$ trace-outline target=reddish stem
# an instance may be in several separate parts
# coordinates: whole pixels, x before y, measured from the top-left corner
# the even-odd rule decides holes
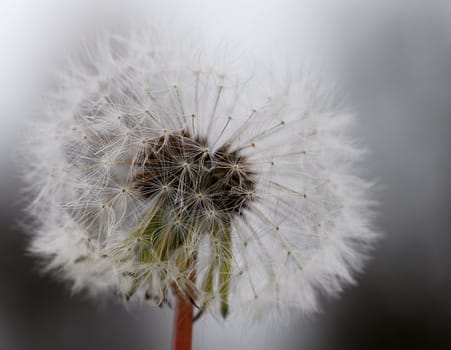
[[[176,293],[175,317],[174,321],[173,338],[172,350],[191,350],[192,346],[192,339],[193,317],[193,307],[192,303],[178,293]]]

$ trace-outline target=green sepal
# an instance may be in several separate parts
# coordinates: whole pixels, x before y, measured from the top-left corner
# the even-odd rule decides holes
[[[220,311],[223,318],[226,318],[229,312],[228,296],[229,296],[231,278],[232,274],[232,250],[231,229],[229,225],[221,232],[220,241],[220,248],[222,251],[220,256],[219,265],[219,275],[218,280],[219,284],[220,306]]]
[[[198,315],[193,319],[195,320],[199,318],[205,311],[207,308],[210,299],[213,295],[214,291],[214,285],[213,287],[214,281],[214,275],[217,268],[216,260],[215,258],[208,270],[207,274],[206,274],[202,284],[202,288],[203,292],[207,295],[207,299],[202,305],[199,310]]]
[[[141,284],[143,280],[143,277],[141,277],[133,280],[131,288],[127,294],[126,293],[126,298],[129,299],[133,297],[133,296],[137,291]]]

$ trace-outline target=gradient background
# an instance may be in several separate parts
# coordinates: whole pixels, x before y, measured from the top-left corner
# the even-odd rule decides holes
[[[37,273],[33,259],[26,256],[27,237],[17,224],[21,218],[21,183],[16,169],[21,157],[15,153],[18,145],[26,136],[21,131],[21,123],[36,116],[39,94],[51,84],[51,74],[82,37],[101,28],[110,28],[153,12],[162,23],[182,23],[198,28],[212,43],[220,37],[232,41],[259,59],[278,65],[288,55],[290,62],[296,62],[306,55],[319,54],[335,72],[359,115],[360,124],[357,133],[371,151],[366,164],[367,176],[382,185],[377,197],[381,204],[377,226],[385,235],[356,287],[347,288],[338,300],[324,300],[322,313],[309,318],[294,314],[291,321],[278,326],[259,325],[244,327],[242,321],[222,327],[208,318],[195,324],[194,349],[312,349],[451,349],[451,134],[451,2],[405,0],[395,1],[307,1],[282,0],[258,1],[129,1],[126,6],[114,1],[97,1],[95,5],[82,1],[17,1],[0,0],[0,250],[0,350],[94,349],[170,349],[172,318],[171,311],[123,306],[70,294],[62,283]]]

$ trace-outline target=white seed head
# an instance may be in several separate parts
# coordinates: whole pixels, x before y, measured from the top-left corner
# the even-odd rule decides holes
[[[164,303],[175,290],[188,298],[203,312],[227,314],[247,310],[258,317],[264,305],[294,306],[309,311],[317,309],[317,293],[335,294],[347,283],[353,282],[352,273],[360,269],[366,252],[375,236],[370,227],[371,203],[367,198],[368,183],[356,176],[356,166],[363,154],[346,135],[353,119],[334,100],[333,89],[310,74],[294,74],[290,82],[274,84],[271,78],[247,73],[240,63],[228,66],[199,53],[191,47],[179,47],[172,41],[158,40],[158,32],[125,36],[104,35],[81,61],[72,62],[61,75],[59,87],[49,101],[45,120],[36,121],[27,149],[26,176],[33,198],[28,210],[34,218],[32,251],[46,258],[48,270],[56,270],[78,290],[117,292],[126,299],[141,297],[158,304]],[[269,86],[270,97],[260,88]]]

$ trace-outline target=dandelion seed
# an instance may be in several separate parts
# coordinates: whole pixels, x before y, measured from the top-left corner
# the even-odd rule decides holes
[[[271,96],[256,93],[266,78],[252,78],[233,68],[223,76],[209,61],[201,62],[191,49],[176,49],[167,44],[157,47],[152,34],[124,38],[106,35],[89,55],[89,65],[74,62],[61,78],[61,86],[55,93],[45,121],[36,122],[34,137],[28,149],[27,178],[34,196],[29,211],[36,220],[33,233],[32,251],[46,258],[48,270],[56,270],[78,290],[88,290],[94,293],[115,291],[126,300],[141,299],[159,306],[170,303],[171,298],[181,299],[186,310],[198,309],[196,318],[207,312],[221,317],[246,311],[258,319],[264,304],[297,307],[307,312],[316,310],[318,293],[337,294],[345,284],[353,282],[352,272],[360,269],[367,249],[376,236],[369,225],[371,203],[366,196],[369,185],[355,175],[355,165],[363,155],[345,135],[353,120],[331,100],[331,89],[304,75],[277,92],[272,85]]]

